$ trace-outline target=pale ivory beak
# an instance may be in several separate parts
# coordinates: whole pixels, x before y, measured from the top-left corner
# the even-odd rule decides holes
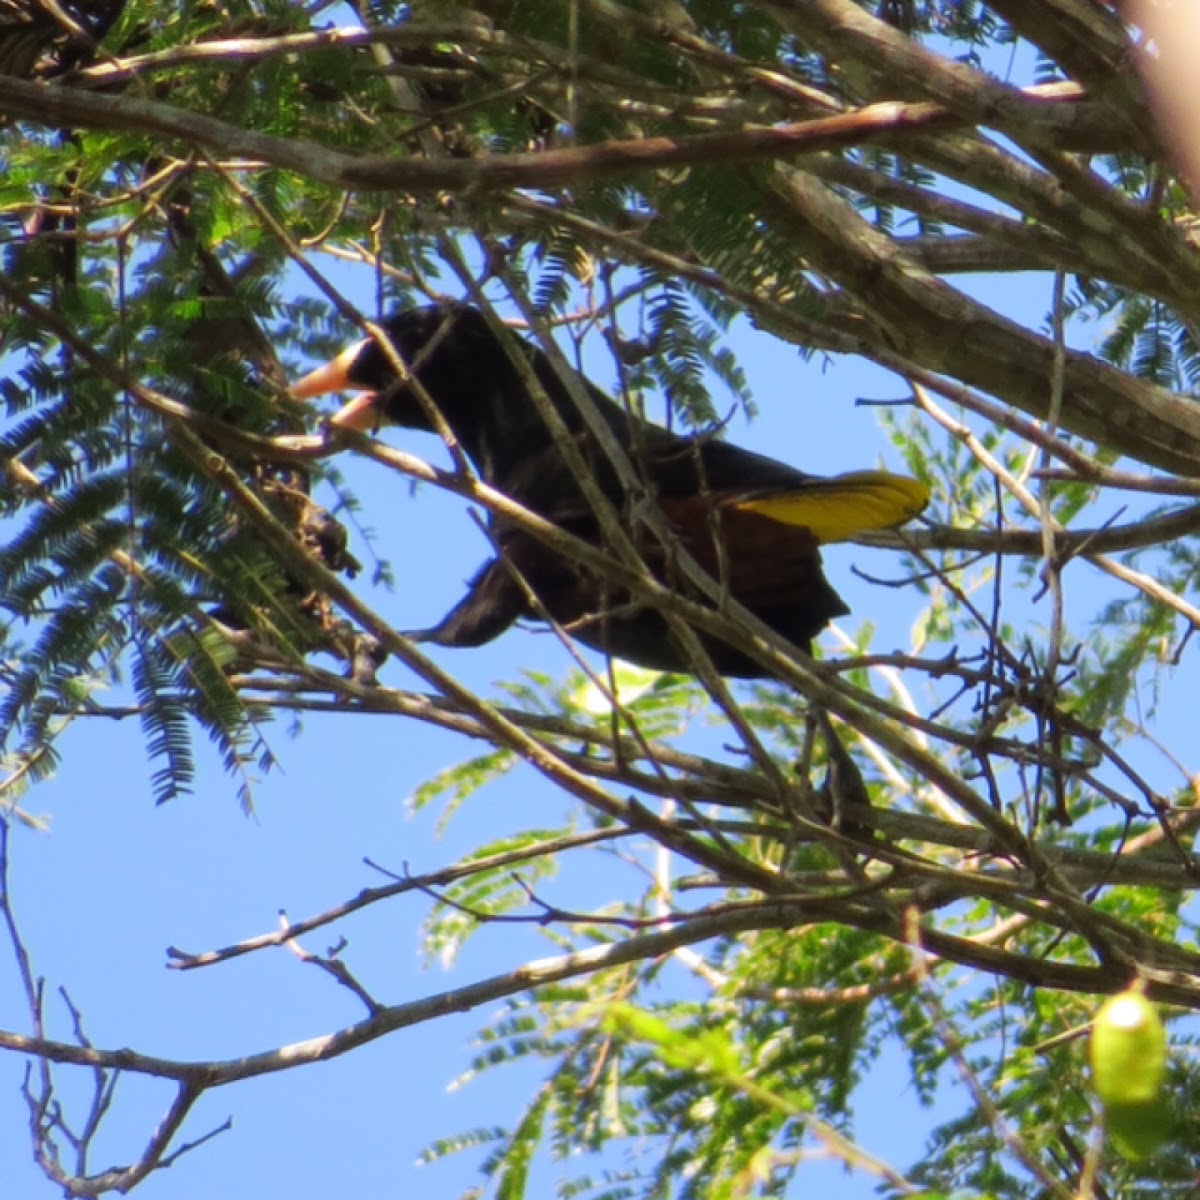
[[[331,361],[315,369],[294,384],[291,390],[293,397],[299,400],[308,400],[332,393],[358,389],[348,380],[348,372],[360,352],[369,343],[364,340],[350,346]],[[369,433],[379,425],[380,415],[374,404],[376,396],[373,392],[364,391],[346,404],[331,419],[331,425]]]

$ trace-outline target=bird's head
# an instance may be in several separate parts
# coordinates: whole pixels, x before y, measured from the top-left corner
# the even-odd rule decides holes
[[[300,379],[292,388],[293,396],[302,401],[337,392],[360,392],[331,418],[333,425],[368,432],[384,420],[411,428],[432,429],[432,420],[412,389],[401,384],[402,371],[417,378],[439,405],[446,394],[454,392],[444,385],[462,371],[475,341],[481,336],[490,336],[481,314],[475,309],[441,304],[393,314],[379,325],[387,340],[371,337],[354,343],[329,362]]]

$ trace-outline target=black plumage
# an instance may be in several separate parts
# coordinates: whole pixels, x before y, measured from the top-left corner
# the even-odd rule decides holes
[[[822,573],[819,544],[902,523],[921,511],[928,497],[924,484],[875,470],[832,478],[814,476],[712,437],[686,438],[635,417],[584,379],[580,380],[682,546],[737,599],[779,634],[805,649],[829,620],[849,611]],[[447,426],[485,481],[544,518],[596,545],[602,541],[597,519],[504,345],[479,310],[464,306],[433,306],[400,313],[383,324],[394,350],[431,397]],[[522,618],[538,616],[513,572],[523,576],[550,616],[584,644],[646,667],[681,672],[693,670],[662,616],[498,515],[489,522],[499,553],[473,576],[466,597],[421,639],[448,646],[475,646],[491,640]],[[334,423],[363,430],[384,421],[430,431],[434,424],[412,388],[399,384],[389,353],[372,339],[358,344],[296,384],[294,395],[305,399],[332,391],[363,390],[333,418]],[[657,578],[688,592],[668,550],[630,515],[633,502],[608,457],[588,430],[567,386],[544,353],[520,339],[514,339],[604,493],[626,517],[625,525]],[[700,638],[721,675],[762,678],[769,672],[724,641]]]

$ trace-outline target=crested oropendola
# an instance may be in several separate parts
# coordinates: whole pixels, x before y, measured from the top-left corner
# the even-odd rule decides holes
[[[683,547],[736,598],[770,627],[805,650],[829,620],[849,611],[822,573],[819,545],[902,523],[922,512],[928,500],[928,489],[917,480],[872,470],[823,479],[712,437],[686,438],[633,416],[586,380],[581,380],[602,419],[619,441]],[[441,304],[403,312],[382,323],[394,350],[431,398],[447,426],[484,481],[533,512],[596,545],[601,541],[599,523],[503,344],[478,308]],[[625,594],[503,517],[493,514],[488,525],[499,554],[476,573],[465,597],[437,626],[413,636],[445,646],[476,646],[492,640],[520,618],[539,616],[513,572],[519,572],[550,616],[586,645],[649,668],[692,674],[693,669],[661,613]],[[392,357],[370,338],[299,380],[292,393],[301,400],[336,391],[364,391],[331,418],[335,426],[369,431],[382,421],[432,432],[433,422],[412,388],[399,383]],[[520,339],[513,339],[594,473],[597,485],[620,511],[629,499],[615,469],[587,428],[566,384],[544,353]],[[745,653],[705,635],[702,641],[720,674],[754,679],[771,674]],[[673,586],[682,586],[662,545],[648,534],[632,532],[654,575]]]

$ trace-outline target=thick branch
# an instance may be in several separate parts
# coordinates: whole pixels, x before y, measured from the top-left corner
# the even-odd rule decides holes
[[[855,144],[909,130],[942,126],[954,120],[939,105],[884,104],[850,114],[784,126],[678,138],[654,137],[533,153],[466,159],[419,160],[388,155],[350,155],[301,139],[286,139],[256,132],[158,102],[35,84],[0,76],[0,114],[41,125],[129,131],[176,140],[224,158],[250,159],[305,175],[338,188],[426,193],[469,190],[475,193],[514,188],[546,189],[637,170],[779,158]]]
[[[546,189],[637,170],[786,158],[959,123],[959,119],[937,104],[879,104],[848,114],[788,125],[677,138],[654,137],[516,155],[497,155],[476,159],[413,160],[387,155],[350,155],[301,139],[286,139],[256,132],[159,102],[28,83],[11,77],[0,77],[0,114],[39,125],[128,131],[176,140],[224,158],[250,159],[303,174],[338,188],[424,193],[469,190],[475,193],[514,188]]]
[[[817,49],[831,63],[854,62],[878,77],[878,90],[889,96],[938,102],[970,124],[998,129],[1019,143],[1048,144],[1096,153],[1128,149],[1151,157],[1155,143],[1148,121],[1138,124],[1139,111],[1050,111],[1022,91],[974,68],[927,49],[850,0],[757,0],[757,6],[771,12],[781,25]]]
[[[849,204],[822,184],[795,170],[779,167],[763,183],[750,174],[765,209],[793,237],[812,265],[844,288],[873,320],[877,321],[904,356],[929,369],[952,376],[999,397],[1024,412],[1044,418],[1049,411],[1055,352],[1053,343],[957,291],[907,258],[891,239],[865,222]],[[1066,352],[1061,427],[1111,447],[1153,466],[1185,475],[1200,475],[1200,405],[1129,376],[1086,354]]]

